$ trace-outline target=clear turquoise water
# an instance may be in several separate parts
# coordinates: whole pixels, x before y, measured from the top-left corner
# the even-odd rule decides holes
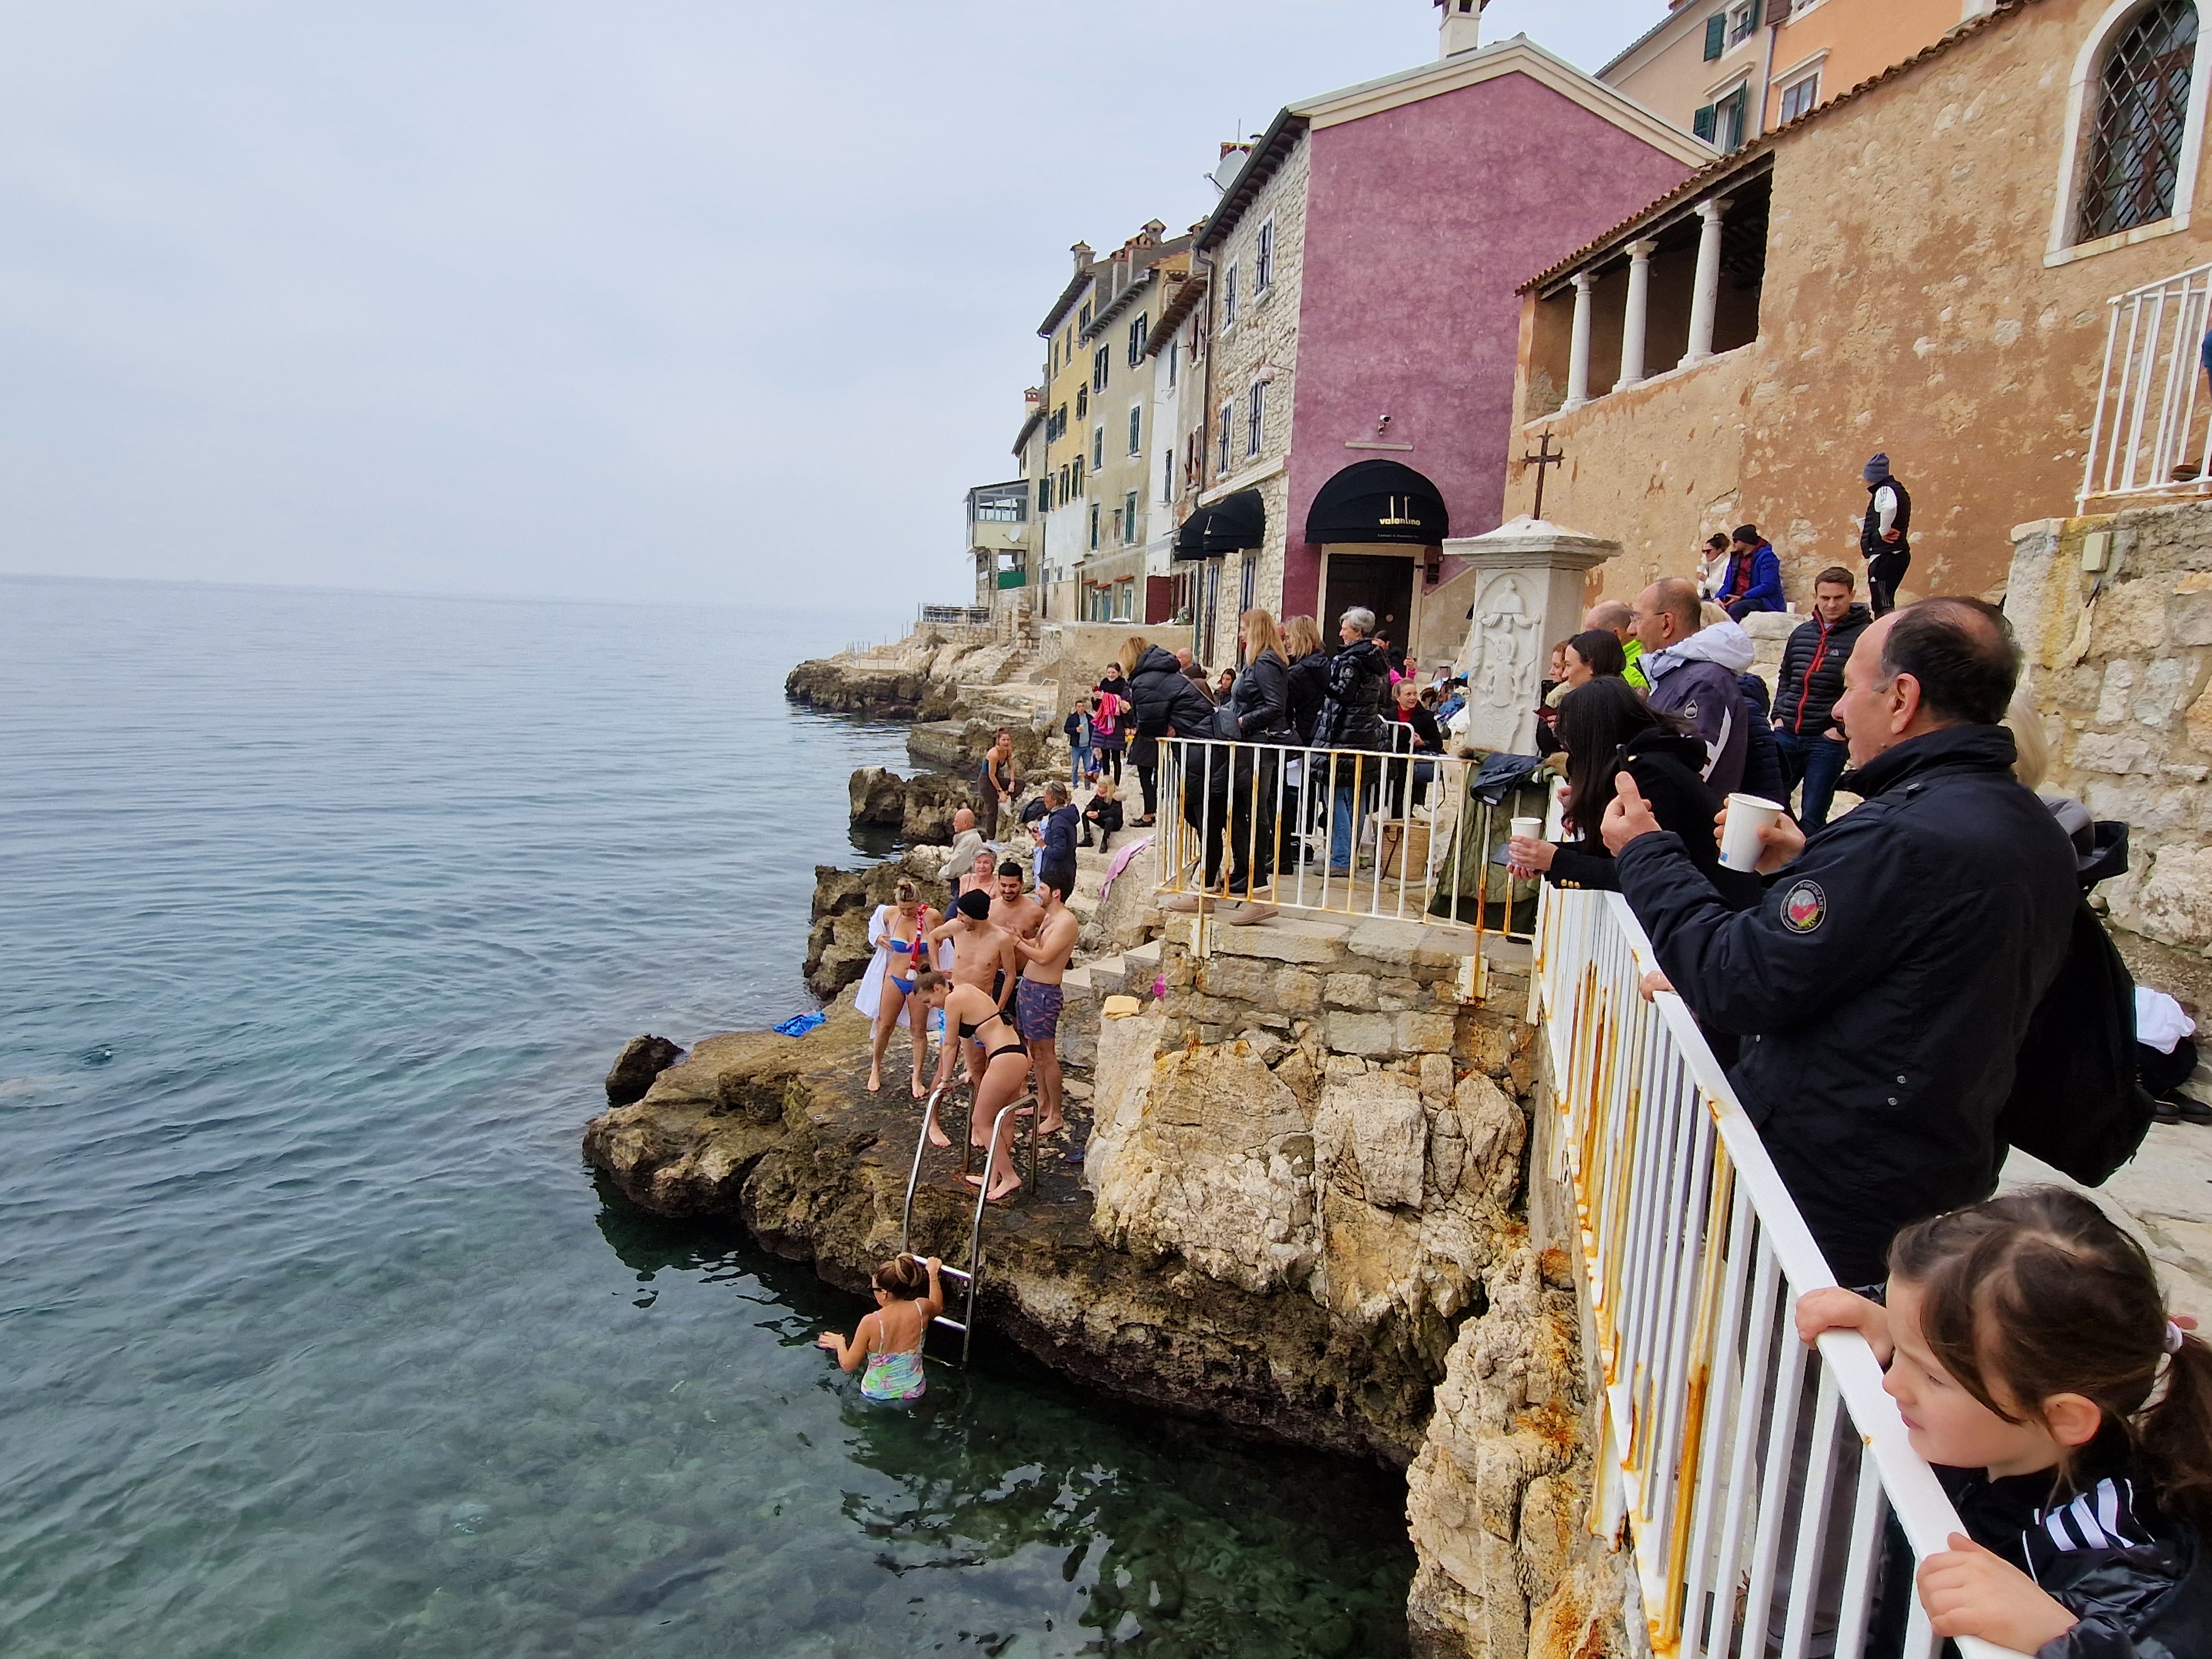
[[[811,1342],[859,1307],[726,1235],[647,1218],[596,1188],[576,1149],[609,1058],[629,1035],[760,1025],[809,1006],[797,975],[814,862],[856,860],[842,811],[848,769],[902,758],[900,732],[791,712],[779,693],[788,663],[871,629],[860,619],[0,579],[0,1651],[15,1659],[295,1656],[1070,1654],[1399,1654],[1410,1564],[1395,1483],[1363,1471],[1104,1408],[1000,1353],[967,1375],[936,1370],[922,1411],[866,1408]]]

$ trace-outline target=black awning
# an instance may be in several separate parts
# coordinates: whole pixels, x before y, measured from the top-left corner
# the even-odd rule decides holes
[[[1243,490],[1194,511],[1178,530],[1172,555],[1177,559],[1196,559],[1219,556],[1233,550],[1260,548],[1265,541],[1265,507],[1258,490]]]
[[[1449,533],[1448,514],[1437,489],[1426,477],[1399,462],[1377,459],[1357,462],[1337,473],[1318,492],[1310,510],[1305,537],[1308,544],[1360,543],[1439,546]]]

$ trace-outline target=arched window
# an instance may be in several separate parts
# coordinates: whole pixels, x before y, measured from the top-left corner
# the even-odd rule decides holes
[[[2087,242],[2167,218],[2173,213],[2189,114],[2191,74],[2198,34],[2197,10],[2191,0],[2156,0],[2116,34],[2098,70],[2075,240]]]

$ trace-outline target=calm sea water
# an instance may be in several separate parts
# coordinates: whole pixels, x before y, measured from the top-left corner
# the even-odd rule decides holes
[[[1394,1484],[1364,1472],[1108,1410],[1001,1354],[966,1375],[935,1370],[923,1410],[868,1409],[811,1341],[859,1306],[711,1230],[653,1221],[596,1187],[576,1148],[608,1060],[628,1036],[757,1026],[809,1006],[798,975],[814,862],[862,859],[843,822],[847,771],[903,758],[899,732],[792,712],[779,690],[787,665],[866,629],[830,617],[0,579],[0,1650],[15,1659],[290,1656],[1074,1654],[1370,1655],[1400,1652],[1410,1560]]]

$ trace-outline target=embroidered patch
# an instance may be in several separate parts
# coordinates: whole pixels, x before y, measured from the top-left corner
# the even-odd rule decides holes
[[[1783,901],[1782,917],[1785,926],[1798,934],[1808,934],[1816,930],[1825,920],[1826,910],[1825,893],[1819,884],[1810,880],[1801,880],[1788,890]]]

